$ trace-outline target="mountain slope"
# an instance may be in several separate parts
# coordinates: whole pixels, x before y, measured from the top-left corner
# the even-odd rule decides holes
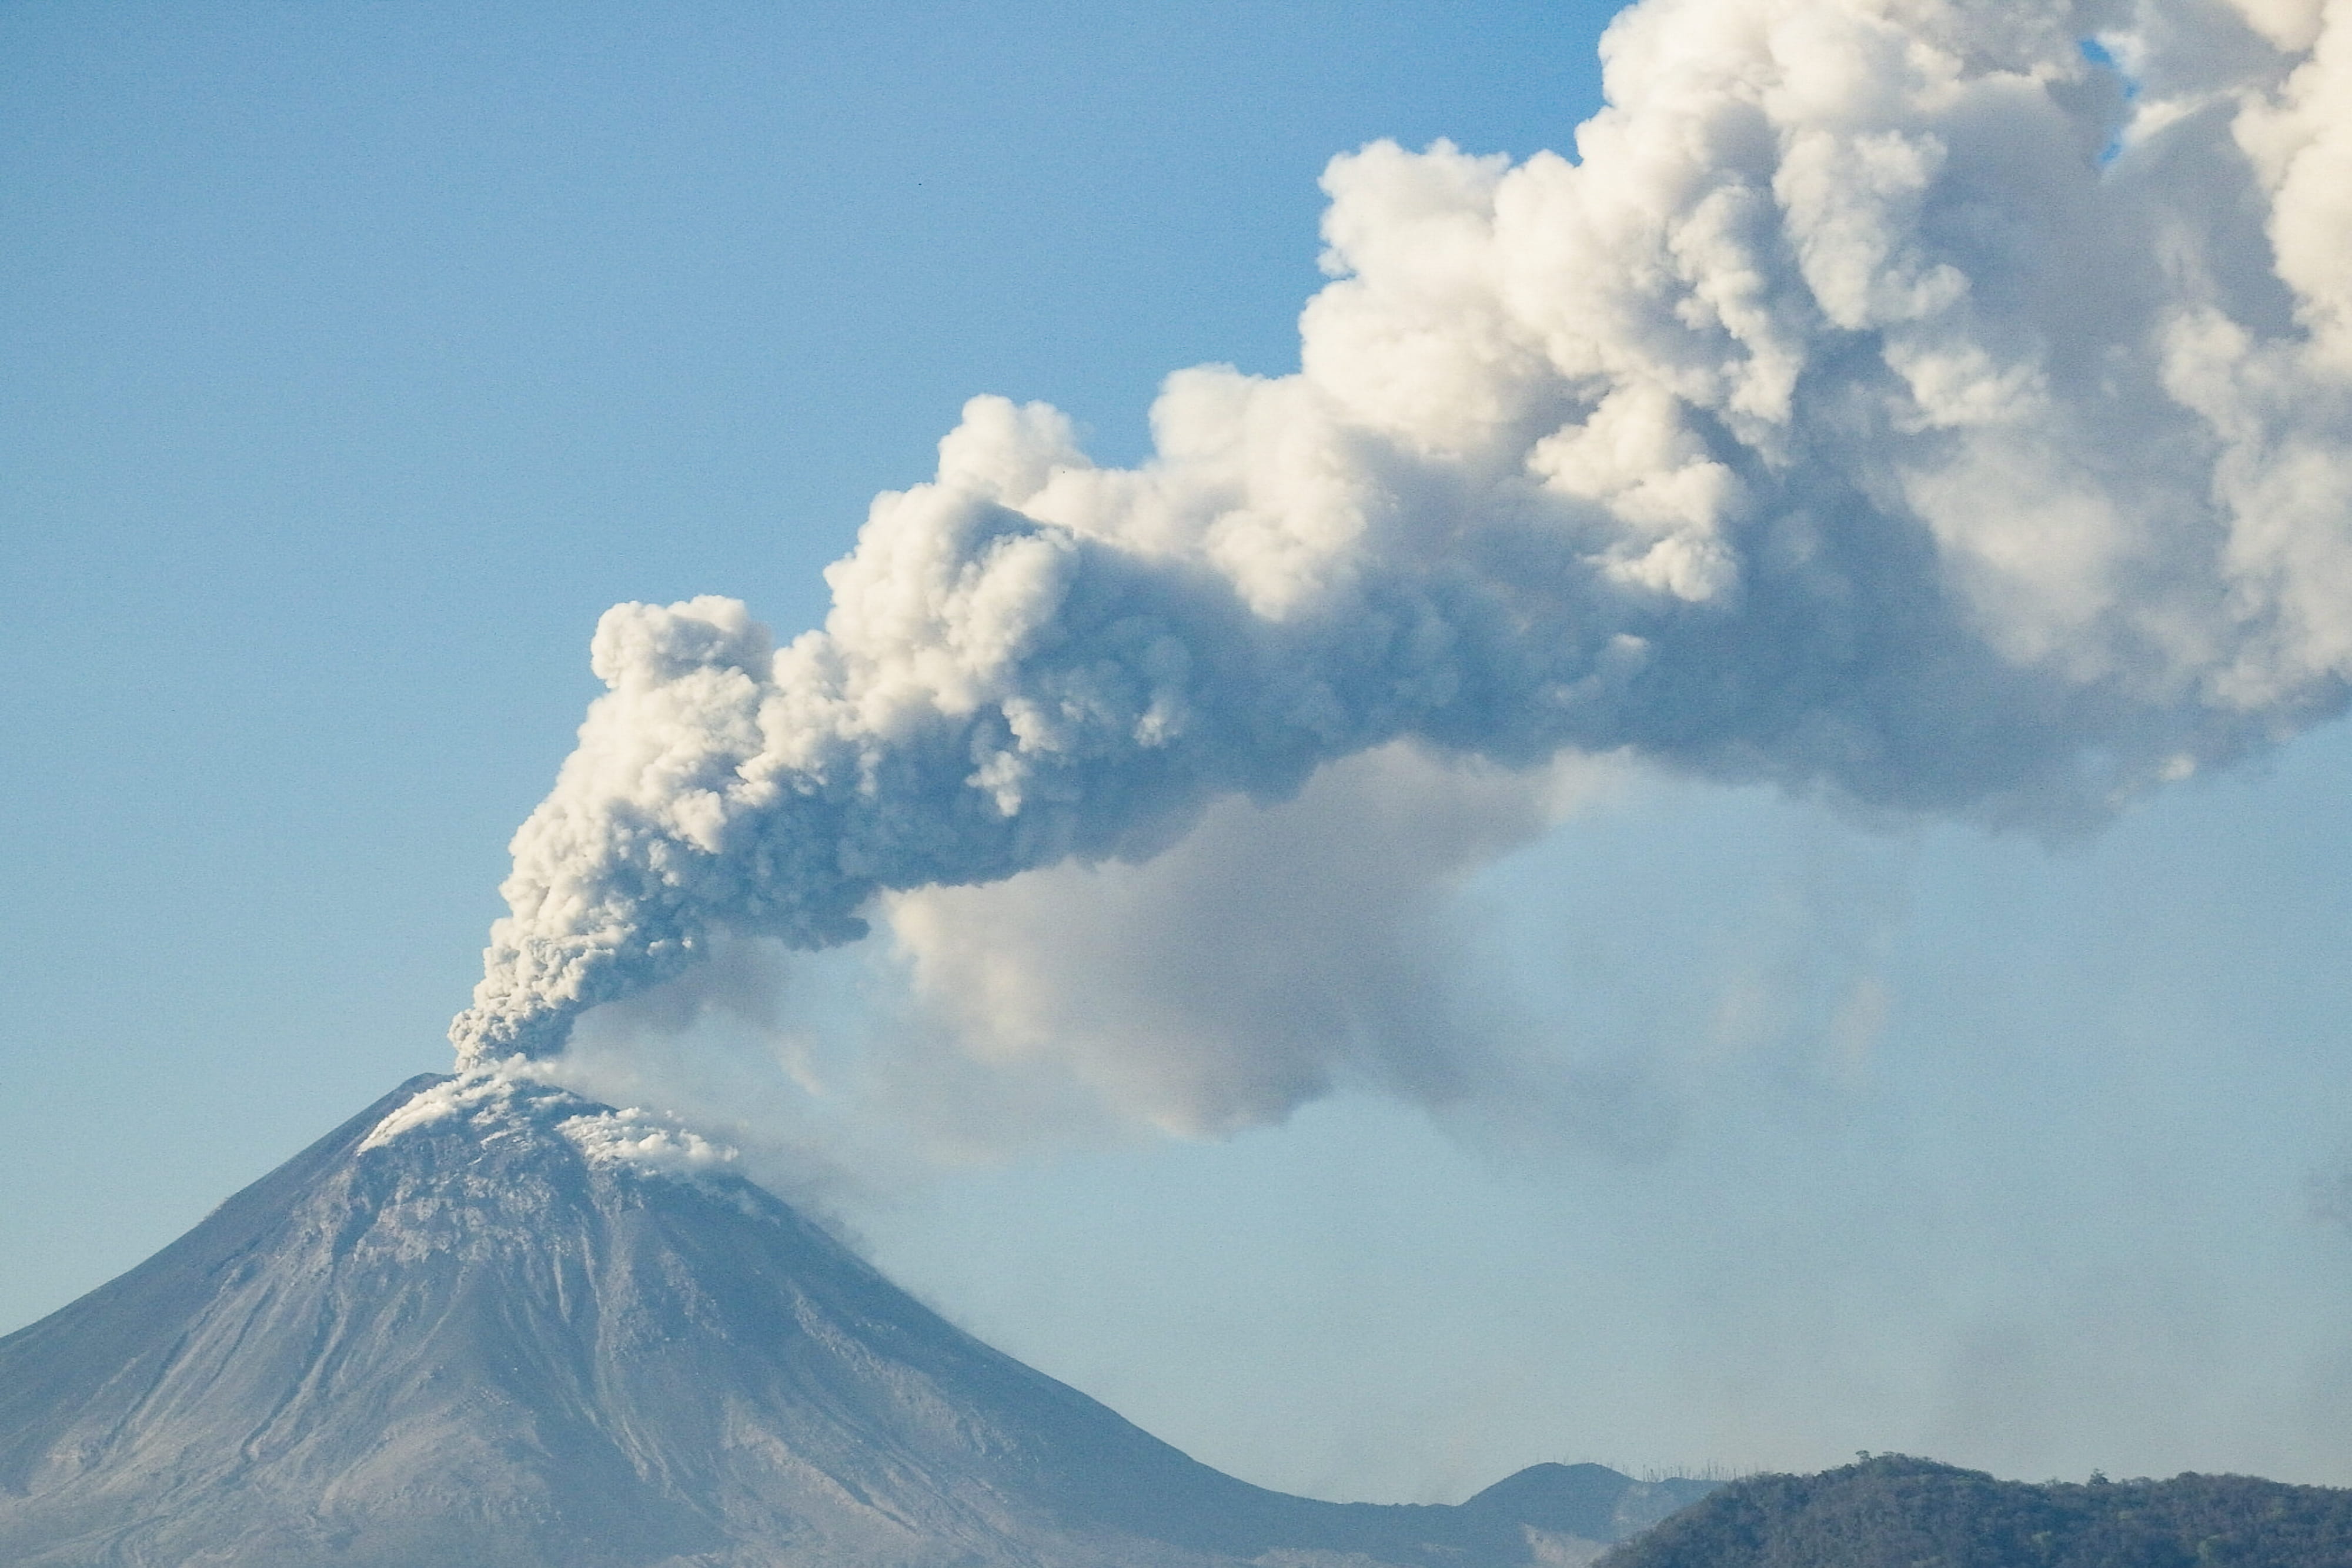
[[[2165,1481],[2025,1484],[1903,1456],[1887,1456],[1812,1476],[1768,1475],[1731,1484],[1603,1558],[1600,1568],[2352,1568],[2352,1490],[2283,1484],[2247,1477],[2186,1474]]]
[[[0,1343],[0,1560],[29,1566],[235,1564],[235,1568],[594,1568],[1034,1564],[1036,1568],[1185,1568],[1244,1561],[1289,1565],[1574,1563],[1706,1489],[1689,1481],[1645,1488],[1599,1467],[1538,1466],[1457,1507],[1338,1505],[1270,1493],[1200,1465],[1082,1395],[986,1347],[922,1306],[691,1136],[539,1084],[415,1079],[244,1192],[144,1265]]]

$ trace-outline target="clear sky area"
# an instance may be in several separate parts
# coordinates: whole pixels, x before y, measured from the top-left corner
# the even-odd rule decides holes
[[[588,642],[608,605],[730,595],[787,641],[826,615],[825,566],[850,551],[875,493],[923,483],[973,395],[1054,403],[1099,464],[1139,463],[1162,378],[1204,362],[1271,377],[1300,370],[1299,310],[1321,288],[1326,163],[1380,139],[1527,160],[1600,110],[1603,5],[163,5],[20,2],[0,7],[0,1332],[20,1327],[119,1273],[410,1073],[447,1070],[518,826],[548,792],[593,695]],[[992,904],[919,897],[866,941],[791,960],[763,947],[722,955],[718,982],[613,1005],[579,1026],[583,1081],[707,1120],[950,1317],[1202,1459],[1258,1483],[1335,1499],[1454,1500],[1533,1461],[1813,1469],[1868,1449],[1915,1452],[2028,1479],[2226,1470],[2352,1483],[2352,739],[2317,697],[2257,744],[2215,744],[2179,782],[2121,792],[2113,817],[1990,813],[1624,747],[1488,787],[1395,749],[1332,763],[1293,800],[1223,800],[1161,862],[1062,869]],[[1013,1030],[992,952],[1037,970]],[[1442,795],[1469,843],[1407,810]]]

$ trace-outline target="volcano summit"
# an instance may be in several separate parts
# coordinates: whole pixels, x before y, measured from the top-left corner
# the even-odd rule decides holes
[[[221,1207],[144,1265],[0,1343],[0,1558],[30,1568],[216,1564],[245,1568],[766,1568],[1024,1564],[1034,1568],[1574,1564],[1709,1490],[1704,1481],[1637,1482],[1597,1466],[1538,1465],[1457,1506],[1338,1504],[1267,1492],[1199,1464],[1080,1394],[987,1347],[925,1308],[693,1136],[543,1085],[478,1074],[414,1079]]]

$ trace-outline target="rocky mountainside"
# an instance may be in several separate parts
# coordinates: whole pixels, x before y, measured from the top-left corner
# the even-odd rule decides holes
[[[1335,1504],[1265,1491],[1197,1463],[1080,1394],[982,1344],[916,1301],[691,1134],[539,1084],[427,1076],[412,1081],[248,1189],[140,1268],[0,1343],[0,1560],[16,1565],[267,1568],[761,1568],[821,1563],[829,1568],[1194,1568],[1249,1562],[1268,1568],[1491,1568],[1579,1563],[1709,1490],[1702,1481],[1643,1484],[1597,1466],[1535,1466],[1458,1506]]]
[[[2186,1474],[2166,1480],[2023,1483],[1905,1456],[1886,1456],[1817,1475],[1762,1475],[1730,1485],[1601,1559],[1601,1568],[2352,1568],[2352,1490],[2284,1484],[2247,1477]]]

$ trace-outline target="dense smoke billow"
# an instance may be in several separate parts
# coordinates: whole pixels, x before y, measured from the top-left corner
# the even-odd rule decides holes
[[[831,569],[827,623],[780,647],[736,601],[616,606],[594,636],[599,697],[551,794],[520,830],[483,982],[451,1033],[467,1062],[558,1052],[577,1014],[678,976],[719,940],[766,936],[804,948],[854,940],[877,906],[936,974],[998,938],[956,938],[943,894],[1067,862],[1150,860],[1231,797],[1281,801],[1327,764],[1384,747],[1474,780],[1450,796],[1493,822],[1405,880],[1441,883],[1480,845],[1523,840],[1544,810],[1492,790],[1569,757],[1615,752],[1713,779],[1769,781],[1888,810],[2059,829],[2095,821],[2139,791],[2280,740],[2345,706],[2352,641],[2352,0],[2168,0],[2049,5],[1938,0],[1643,0],[1603,39],[1609,105],[1578,131],[1576,155],[1507,160],[1374,143],[1326,173],[1328,284],[1304,310],[1300,372],[1265,379],[1211,365],[1171,375],[1153,412],[1156,453],[1134,470],[1096,467],[1054,409],[980,397],[942,443],[936,479],[877,497],[854,552]],[[1313,1060],[1276,1063],[1242,1092],[1167,1091],[1202,1125],[1273,1115],[1320,1082]]]

